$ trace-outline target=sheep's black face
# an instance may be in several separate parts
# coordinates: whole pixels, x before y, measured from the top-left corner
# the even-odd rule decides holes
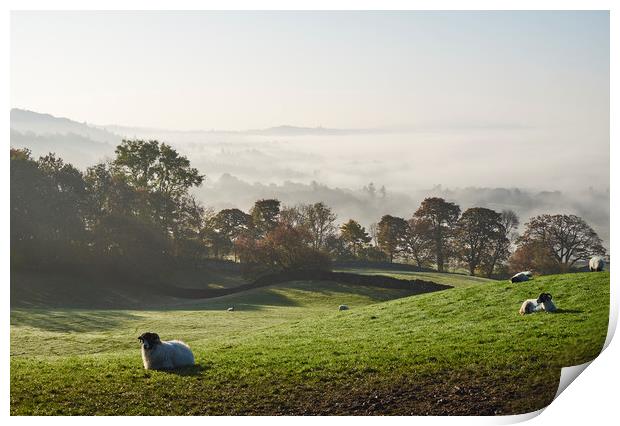
[[[161,343],[160,337],[156,333],[148,332],[147,332],[138,337],[138,339],[144,347],[146,349],[150,349],[159,343]]]
[[[552,297],[551,294],[547,293],[541,293],[538,298],[537,303],[543,303],[551,301]]]

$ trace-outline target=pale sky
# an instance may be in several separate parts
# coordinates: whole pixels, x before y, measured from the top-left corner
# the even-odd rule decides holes
[[[560,142],[563,134],[582,135],[597,147],[609,149],[609,12],[168,12],[57,12],[13,12],[11,20],[11,106],[94,123],[152,127],[182,130],[197,129],[241,130],[283,125],[349,128],[429,126],[450,129],[470,127],[505,129],[536,127],[550,141]]]

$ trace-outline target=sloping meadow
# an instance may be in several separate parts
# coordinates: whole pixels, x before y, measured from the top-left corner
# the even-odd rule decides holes
[[[557,389],[561,367],[590,361],[600,352],[607,332],[609,304],[609,272],[571,274],[541,277],[521,284],[493,281],[416,296],[395,293],[381,297],[381,291],[359,293],[356,289],[331,283],[297,282],[268,287],[177,310],[108,312],[99,330],[85,326],[94,323],[72,311],[13,311],[11,337],[11,414],[449,414],[516,414],[536,410],[550,403]],[[156,331],[165,339],[182,338],[192,347],[198,365],[175,372],[144,372],[135,338],[146,329]],[[521,317],[517,312],[522,301],[543,292],[550,292],[559,309],[556,314],[541,313]],[[337,312],[338,303],[349,303],[350,311]],[[222,310],[228,303],[237,303],[235,313]],[[103,315],[81,311],[81,315]]]

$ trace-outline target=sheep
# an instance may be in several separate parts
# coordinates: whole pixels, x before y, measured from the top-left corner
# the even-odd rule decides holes
[[[605,262],[603,258],[599,256],[595,256],[590,259],[589,264],[589,270],[592,272],[598,272],[603,271],[605,266]]]
[[[547,312],[554,312],[558,309],[552,301],[552,295],[549,293],[543,293],[539,296],[538,300],[541,305],[543,310]]]
[[[540,309],[539,308],[539,304],[537,299],[528,299],[523,302],[519,311],[519,314],[522,315],[529,314],[535,312]]]
[[[528,299],[523,302],[519,311],[520,314],[523,315],[543,311],[551,312],[555,312],[557,309],[555,305],[552,301],[552,295],[548,293],[541,293],[537,299]]]
[[[349,307],[346,305],[339,305],[339,311],[349,310]]]
[[[511,283],[515,283],[528,281],[528,280],[532,279],[533,275],[531,271],[524,271],[516,274],[510,279]]]
[[[169,370],[182,367],[194,365],[194,356],[189,346],[183,342],[175,340],[171,341],[162,341],[157,333],[147,332],[137,338],[141,343],[141,353],[145,370]]]

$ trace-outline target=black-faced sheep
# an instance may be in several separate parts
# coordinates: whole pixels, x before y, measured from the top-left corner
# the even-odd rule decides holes
[[[528,299],[523,302],[519,311],[520,314],[523,315],[541,311],[553,312],[557,309],[555,305],[552,301],[552,295],[548,293],[541,293],[537,299]]]
[[[603,258],[600,256],[595,256],[590,259],[589,264],[589,268],[591,272],[598,272],[603,271],[605,266],[605,262]]]
[[[538,301],[542,307],[542,311],[543,310],[547,312],[555,312],[557,309],[555,305],[552,300],[552,295],[549,293],[543,293],[539,296]]]
[[[346,305],[339,305],[339,311],[349,310],[349,307]]]
[[[144,368],[148,370],[167,370],[194,365],[194,357],[192,352],[188,345],[180,341],[161,341],[159,335],[148,331],[137,338],[141,343],[141,351]]]

